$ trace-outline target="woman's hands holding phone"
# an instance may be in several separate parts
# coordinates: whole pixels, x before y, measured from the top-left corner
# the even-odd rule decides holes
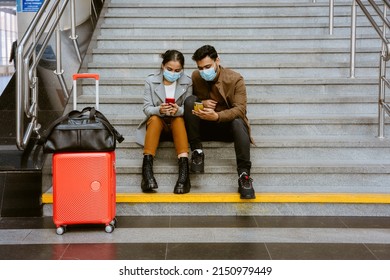
[[[179,106],[175,103],[162,103],[160,106],[160,114],[162,114],[168,116],[172,116],[176,114],[179,108]]]

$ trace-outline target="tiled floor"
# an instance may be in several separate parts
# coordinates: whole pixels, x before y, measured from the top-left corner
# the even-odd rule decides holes
[[[57,236],[51,217],[33,218],[0,218],[0,259],[21,260],[27,259],[48,260],[54,259],[117,260],[227,260],[305,260],[390,260],[390,218],[386,217],[282,217],[260,216],[220,216],[194,217],[183,216],[139,217],[118,217],[118,226],[112,234],[104,233],[103,226],[97,225],[69,226],[65,235]]]

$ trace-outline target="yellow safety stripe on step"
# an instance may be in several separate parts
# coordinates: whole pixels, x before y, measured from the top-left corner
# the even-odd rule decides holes
[[[116,202],[119,203],[340,203],[373,204],[390,204],[390,194],[350,193],[256,193],[256,199],[240,199],[239,193],[190,193],[181,195],[166,193],[144,194],[146,193],[122,193],[116,195]],[[53,203],[53,198],[52,194],[42,194],[42,203],[47,204]]]

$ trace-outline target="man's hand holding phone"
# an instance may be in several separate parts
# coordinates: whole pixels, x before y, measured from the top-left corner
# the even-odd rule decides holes
[[[197,111],[205,109],[204,108],[203,103],[201,102],[195,102],[194,105],[194,110]]]
[[[195,115],[204,120],[213,121],[217,121],[219,118],[218,114],[214,111],[215,106],[214,103],[212,103],[214,108],[205,107],[203,103],[201,102],[195,102],[194,105],[194,110],[191,112]]]

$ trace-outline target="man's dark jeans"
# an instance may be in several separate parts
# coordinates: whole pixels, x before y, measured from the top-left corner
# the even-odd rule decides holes
[[[194,107],[194,102],[199,102],[196,96],[189,96],[185,101],[184,117],[186,126],[189,143],[192,151],[196,149],[202,149],[202,141],[211,141],[234,142],[237,166],[237,171],[239,175],[243,172],[247,172],[250,176],[251,163],[250,158],[250,139],[248,130],[244,122],[240,117],[230,122],[217,122],[201,120],[200,118],[192,114],[192,111]]]

